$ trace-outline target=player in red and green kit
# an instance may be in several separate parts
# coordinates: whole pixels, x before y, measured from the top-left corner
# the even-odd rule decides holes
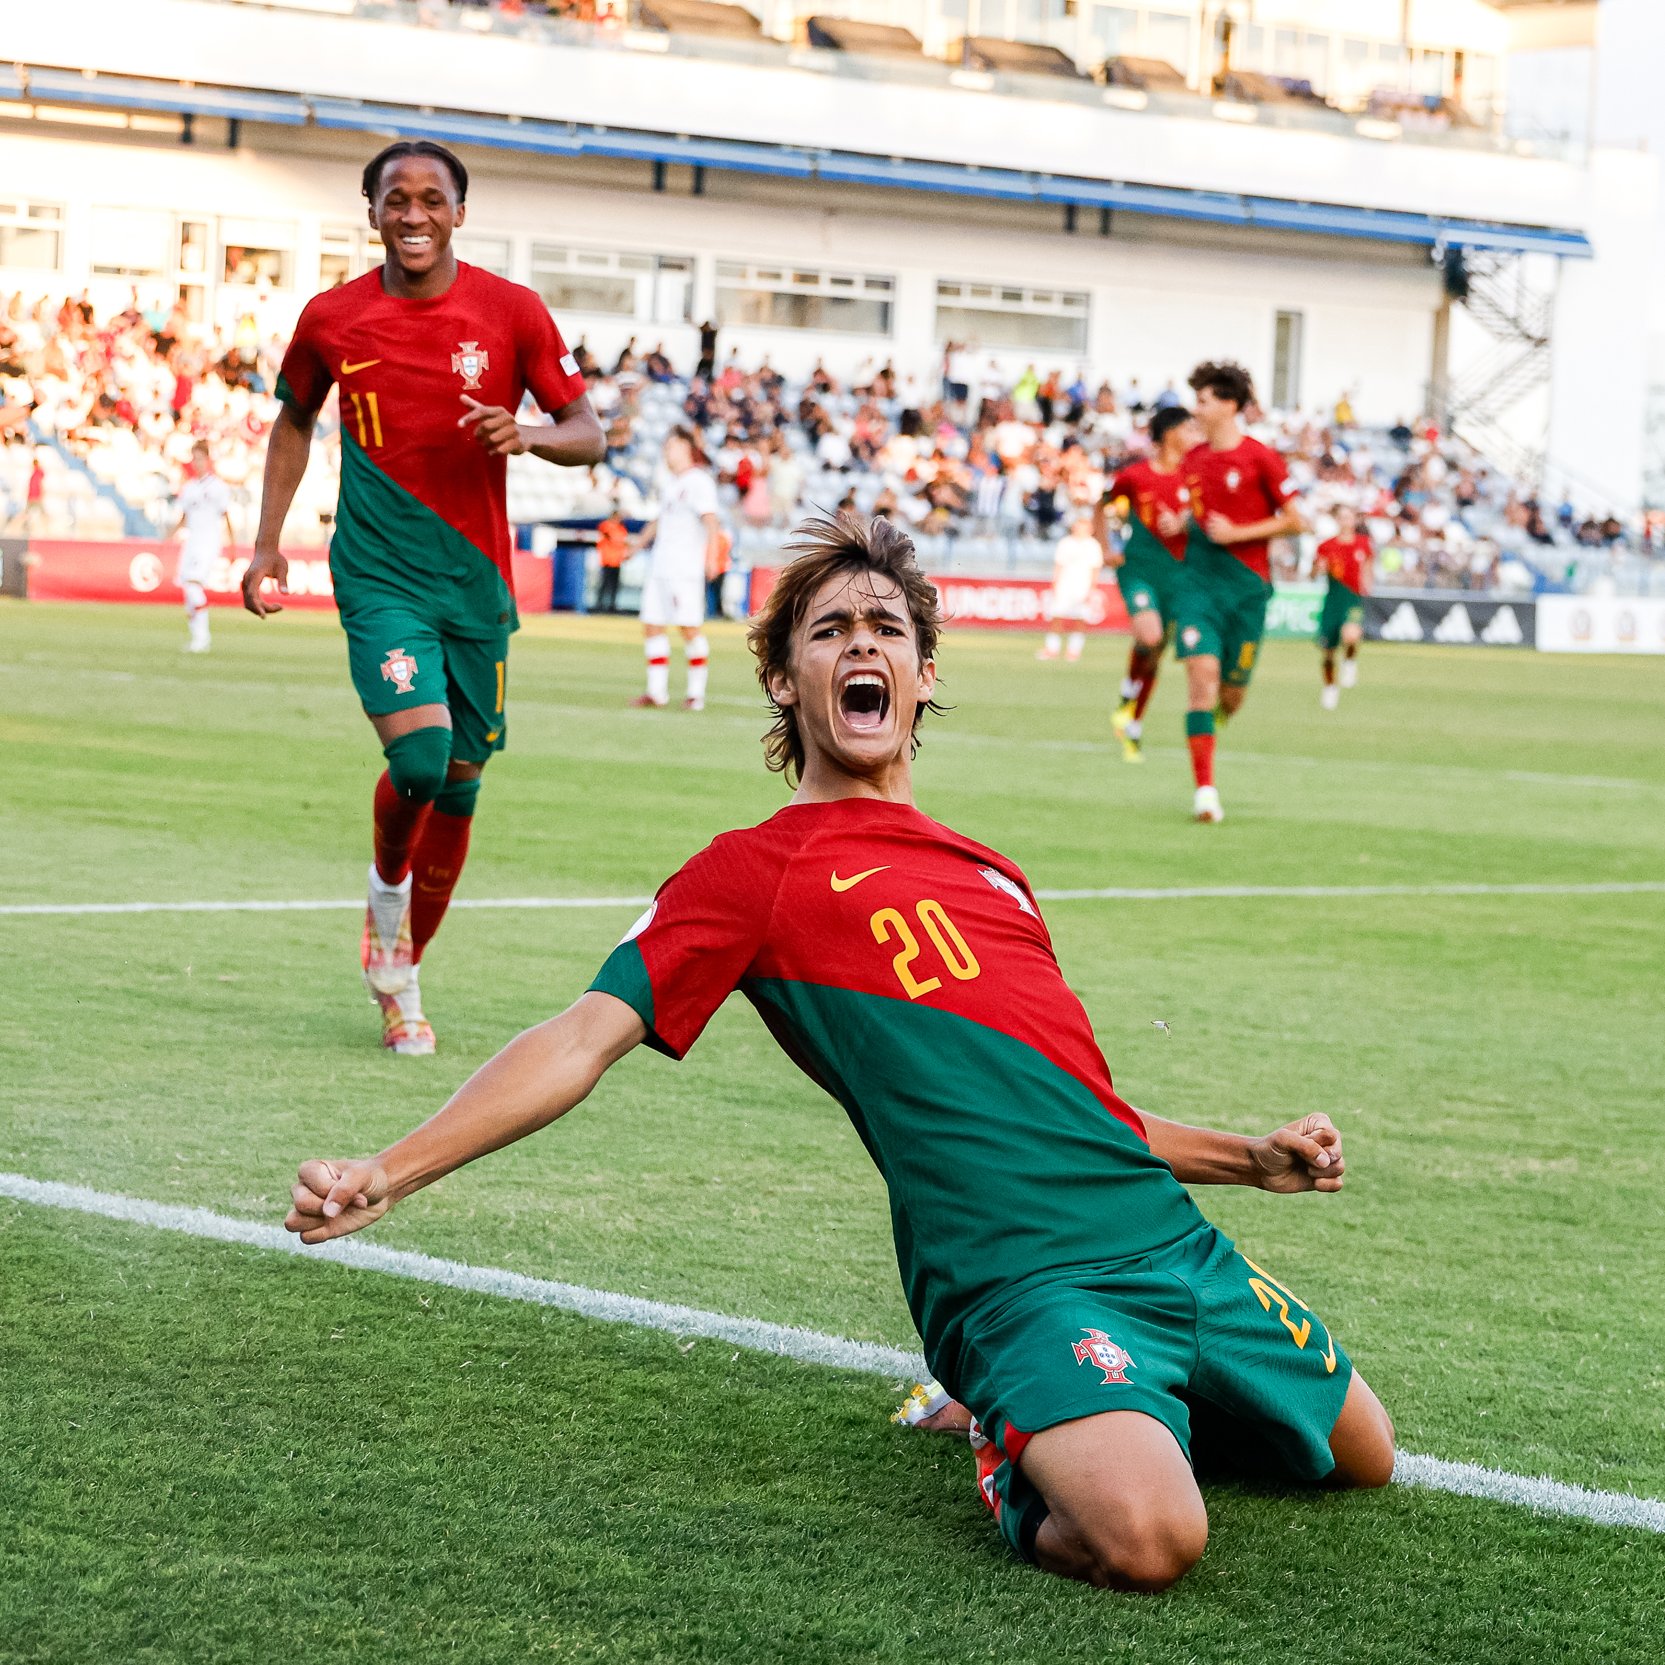
[[[342,480],[329,561],[355,688],[388,758],[374,796],[374,849],[360,958],[365,978],[383,1013],[383,1045],[400,1054],[431,1054],[435,1038],[421,1007],[417,967],[444,914],[465,859],[483,765],[504,743],[508,641],[517,624],[506,508],[506,457],[529,452],[555,464],[581,465],[601,460],[606,445],[578,367],[540,298],[532,291],[460,262],[451,249],[452,230],[464,223],[468,173],[451,151],[427,141],[400,141],[380,152],[364,170],[363,191],[386,252],[386,264],[307,303],[284,358],[277,390],[282,405],[269,440],[259,532],[243,585],[244,604],[259,617],[279,610],[288,565],[278,549],[283,523],[306,468],[315,419],[333,384],[340,394]],[[519,423],[515,415],[528,392],[550,420]]]
[[[1105,495],[1105,504],[1115,506],[1124,526],[1123,551],[1116,578],[1129,616],[1134,644],[1111,727],[1123,744],[1125,762],[1142,762],[1142,721],[1157,680],[1160,662],[1178,608],[1189,526],[1188,491],[1183,474],[1183,462],[1200,437],[1189,410],[1176,406],[1159,409],[1149,425],[1152,455],[1121,468]],[[1108,547],[1101,522],[1098,534]]]
[[[1357,685],[1357,650],[1363,635],[1364,602],[1374,551],[1370,536],[1361,529],[1355,508],[1344,504],[1335,510],[1336,532],[1316,549],[1317,566],[1326,573],[1328,582],[1316,637],[1322,651],[1322,707],[1327,710],[1337,709],[1341,689]],[[1339,647],[1343,652],[1338,683],[1336,654]]]
[[[433,1179],[543,1127],[579,1103],[614,1062],[642,1042],[680,1059],[730,992],[742,991],[790,1058],[842,1104],[886,1181],[904,1290],[932,1369],[977,1418],[979,1487],[1012,1549],[1051,1571],[1110,1587],[1157,1590],[1179,1578],[1203,1553],[1208,1521],[1187,1457],[1192,1402],[1275,1451],[1285,1475],[1308,1484],[1384,1485],[1394,1465],[1390,1420],[1320,1319],[1278,1279],[1245,1258],[1200,1213],[1184,1183],[1236,1182],[1278,1192],[1341,1189],[1341,1138],[1325,1116],[1312,1114],[1259,1139],[1193,1129],[1139,1112],[1117,1094],[1083,1006],[1065,984],[1031,887],[1012,861],[932,820],[914,805],[911,766],[918,722],[933,698],[940,610],[905,534],[886,519],[812,522],[751,631],[761,679],[778,717],[765,743],[770,764],[800,778],[792,802],[758,826],[722,835],[669,879],[574,1007],[514,1040],[425,1124],[371,1159],[304,1162],[285,1224],[313,1244],[357,1230]]]
[[[1185,599],[1177,620],[1176,656],[1187,664],[1188,692],[1186,730],[1195,779],[1193,815],[1200,822],[1219,822],[1223,812],[1213,773],[1216,726],[1239,710],[1251,680],[1272,593],[1269,540],[1298,532],[1303,525],[1286,464],[1279,453],[1242,432],[1241,415],[1255,400],[1251,377],[1233,363],[1203,363],[1189,377],[1204,441],[1186,458],[1185,473],[1193,522],[1187,547]]]

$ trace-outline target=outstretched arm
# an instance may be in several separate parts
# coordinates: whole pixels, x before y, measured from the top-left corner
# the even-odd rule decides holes
[[[436,1115],[375,1157],[353,1160],[311,1160],[301,1164],[285,1226],[308,1243],[318,1243],[356,1231],[380,1218],[393,1204],[466,1163],[538,1131],[582,1101],[609,1067],[645,1038],[644,1022],[626,1003],[606,994],[589,992],[561,1015],[526,1031],[473,1074]]]
[[[1342,1189],[1344,1169],[1341,1135],[1327,1116],[1316,1112],[1258,1138],[1186,1126],[1141,1112],[1152,1151],[1169,1163],[1177,1178],[1185,1184],[1236,1183],[1284,1193],[1312,1190],[1331,1192]]]
[[[302,412],[284,401],[268,438],[259,521],[253,556],[241,582],[244,606],[258,617],[282,610],[282,603],[260,593],[263,581],[274,579],[279,593],[287,593],[287,562],[279,547],[284,522],[308,465],[315,414]]]

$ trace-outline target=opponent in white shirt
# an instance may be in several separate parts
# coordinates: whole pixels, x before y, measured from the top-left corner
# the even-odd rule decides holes
[[[1054,560],[1054,584],[1048,604],[1048,632],[1037,659],[1058,659],[1062,644],[1061,621],[1071,621],[1078,627],[1069,634],[1065,656],[1072,662],[1080,658],[1086,637],[1080,625],[1087,620],[1098,576],[1105,562],[1103,546],[1094,534],[1091,516],[1081,515],[1072,522],[1070,534],[1056,545]]]
[[[183,591],[189,634],[186,652],[207,652],[211,645],[206,585],[227,543],[235,543],[235,531],[230,518],[231,491],[225,482],[215,473],[208,445],[200,440],[193,445],[187,478],[177,500],[181,518],[169,534],[170,540],[184,531],[184,543],[175,578]]]
[[[712,475],[697,465],[698,443],[690,430],[678,426],[665,439],[664,456],[667,474],[661,486],[659,515],[641,537],[649,546],[649,569],[642,593],[640,615],[643,627],[647,677],[646,691],[633,702],[637,706],[664,707],[668,702],[670,640],[666,630],[673,624],[682,632],[687,663],[687,690],[684,709],[703,710],[708,676],[709,643],[703,631],[708,582],[721,571],[724,536],[719,519],[716,486]]]

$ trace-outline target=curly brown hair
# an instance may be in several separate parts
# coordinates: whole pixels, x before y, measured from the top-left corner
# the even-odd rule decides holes
[[[1219,398],[1236,404],[1240,411],[1246,409],[1256,401],[1252,377],[1245,368],[1232,361],[1209,361],[1198,365],[1188,379],[1187,385],[1195,392],[1201,392],[1206,388]]]
[[[938,592],[919,569],[912,541],[898,525],[883,516],[865,519],[848,511],[814,517],[800,525],[783,550],[790,558],[748,630],[748,643],[757,659],[757,676],[775,720],[763,738],[767,767],[794,782],[800,778],[806,756],[793,707],[777,706],[771,692],[771,680],[790,671],[792,638],[819,590],[833,576],[866,574],[891,580],[900,590],[913,624],[921,663],[934,659],[943,623]],[[914,715],[913,751],[918,751],[917,728],[926,710],[942,712],[935,700],[920,704]]]

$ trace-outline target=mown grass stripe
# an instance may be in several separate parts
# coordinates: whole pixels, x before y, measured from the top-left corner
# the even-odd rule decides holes
[[[601,1321],[711,1339],[804,1362],[892,1378],[915,1377],[925,1370],[917,1354],[820,1332],[665,1303],[384,1247],[355,1237],[311,1248],[283,1228],[222,1215],[200,1208],[162,1204],[12,1173],[0,1173],[0,1195],[25,1203],[73,1211],[204,1239],[274,1251],[480,1294],[546,1306]],[[1583,1488],[1557,1481],[1400,1451],[1393,1471],[1396,1483],[1527,1508],[1537,1513],[1586,1520],[1606,1526],[1665,1534],[1665,1501]]]
[[[1579,896],[1665,894],[1665,880],[1570,883],[1450,883],[1358,885],[1250,885],[1158,887],[1045,888],[1034,891],[1039,900],[1052,902],[1094,900],[1160,901],[1210,899],[1342,899],[1380,897]],[[193,913],[351,911],[363,908],[363,900],[272,899],[266,900],[141,901],[94,903],[29,903],[0,905],[0,916],[55,916]],[[653,898],[645,895],[621,897],[461,898],[450,903],[451,909],[618,909],[646,907]]]

